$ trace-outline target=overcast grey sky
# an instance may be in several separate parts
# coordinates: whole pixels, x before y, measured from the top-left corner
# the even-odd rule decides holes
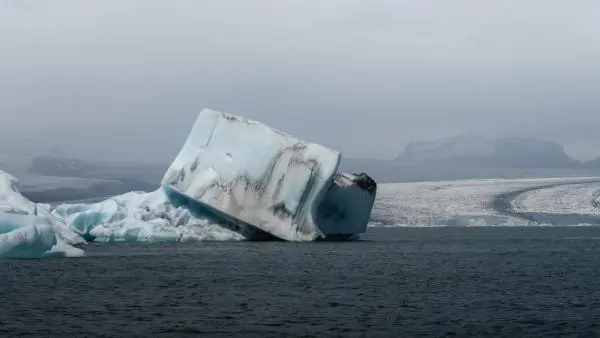
[[[152,161],[172,158],[181,146],[197,114],[204,106],[258,120],[305,139],[325,144],[354,157],[394,158],[408,141],[449,136],[464,132],[528,135],[561,142],[572,156],[585,159],[600,154],[600,1],[526,0],[437,0],[283,0],[145,1],[111,0],[96,1],[64,0],[48,1],[0,0],[0,141],[6,146],[18,141],[26,148],[44,149],[56,144],[75,156]]]

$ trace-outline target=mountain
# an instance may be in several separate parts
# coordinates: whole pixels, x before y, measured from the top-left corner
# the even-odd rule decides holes
[[[404,152],[396,158],[396,162],[408,164],[418,164],[472,166],[476,166],[500,168],[538,169],[559,168],[577,168],[582,167],[580,163],[566,154],[562,146],[554,142],[522,137],[504,138],[491,138],[475,134],[467,134],[448,138],[429,141],[411,142],[405,147]]]
[[[553,142],[521,137],[492,138],[474,134],[466,134],[448,138],[429,141],[410,142],[395,160],[378,160],[343,158],[340,169],[349,172],[366,172],[380,183],[474,179],[511,178],[575,177],[600,175],[600,158],[595,162],[589,162],[586,166],[565,154],[562,146]]]

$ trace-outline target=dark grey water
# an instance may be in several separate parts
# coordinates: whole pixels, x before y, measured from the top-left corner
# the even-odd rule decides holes
[[[428,228],[370,229],[363,241],[335,243],[270,243],[224,242],[205,243],[92,245],[87,248],[88,257],[77,259],[19,260],[0,261],[0,336],[76,337],[164,337],[196,336],[219,337],[281,337],[286,336],[395,337],[492,336],[515,337],[597,337],[600,333],[600,227],[542,228],[489,228]]]

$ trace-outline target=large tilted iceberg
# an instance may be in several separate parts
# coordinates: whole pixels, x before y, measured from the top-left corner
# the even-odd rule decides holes
[[[366,231],[376,193],[376,183],[366,174],[337,173],[341,153],[318,144],[302,141],[258,122],[206,109],[199,115],[186,142],[163,177],[160,188],[152,193],[132,192],[92,204],[63,204],[55,207],[31,202],[19,194],[17,180],[8,174],[0,172],[0,246],[0,257],[38,257],[58,252],[71,256],[82,254],[81,250],[71,246],[89,241],[157,241],[267,239],[276,239],[292,241],[310,241],[318,239],[343,239]]]
[[[340,160],[340,153],[318,144],[305,142],[263,124],[211,110],[202,110],[186,142],[163,178],[162,185],[173,204],[185,206],[200,213],[209,213],[249,232],[251,236],[263,238],[270,236],[291,241],[308,241],[320,238],[347,236],[365,231],[374,201],[376,186],[374,181],[365,175],[336,174]]]

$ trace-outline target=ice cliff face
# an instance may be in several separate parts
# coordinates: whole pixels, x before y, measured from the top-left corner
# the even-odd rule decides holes
[[[317,239],[343,239],[366,231],[377,189],[376,183],[365,174],[336,174],[341,153],[318,144],[303,141],[260,123],[210,110],[202,110],[187,140],[162,179],[161,188],[153,192],[132,192],[92,204],[62,204],[52,209],[49,205],[32,203],[19,193],[19,182],[9,174],[0,171],[0,257],[42,257],[52,254],[71,256],[83,255],[82,251],[72,246],[90,241],[175,241],[198,240],[280,239],[292,241],[309,241]]]

